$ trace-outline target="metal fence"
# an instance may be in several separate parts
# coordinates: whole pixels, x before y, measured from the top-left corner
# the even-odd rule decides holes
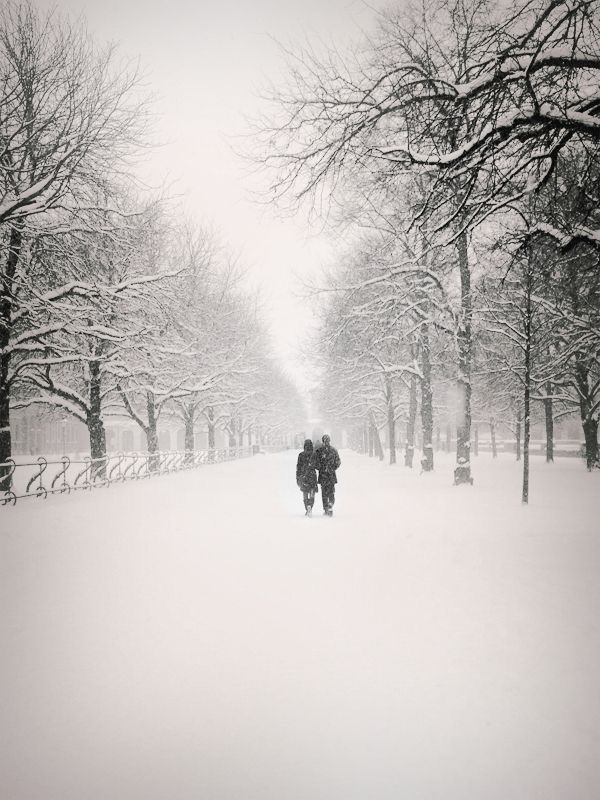
[[[52,494],[67,494],[79,490],[87,490],[129,480],[140,480],[153,476],[192,469],[205,465],[252,456],[257,448],[245,447],[192,451],[173,451],[153,454],[143,453],[126,453],[94,459],[89,457],[74,459],[66,455],[57,460],[51,460],[41,455],[34,462],[9,459],[0,465],[0,505],[14,505],[18,499],[30,497],[45,498]]]

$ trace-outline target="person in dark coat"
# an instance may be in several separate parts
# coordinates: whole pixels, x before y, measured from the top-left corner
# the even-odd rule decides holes
[[[316,465],[319,472],[318,481],[321,485],[322,500],[324,513],[328,516],[333,516],[333,507],[335,500],[335,485],[337,482],[336,470],[340,468],[341,462],[338,451],[330,444],[330,436],[326,434],[322,436],[322,446],[316,451]]]
[[[318,491],[317,475],[315,465],[315,454],[313,450],[313,444],[310,439],[306,439],[304,443],[304,449],[298,456],[296,471],[296,481],[298,486],[303,493],[303,497],[306,516],[311,516],[315,495]]]

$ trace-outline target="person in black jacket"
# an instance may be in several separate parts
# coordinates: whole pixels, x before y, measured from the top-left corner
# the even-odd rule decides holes
[[[341,462],[338,452],[330,443],[330,436],[326,434],[322,436],[322,446],[317,450],[316,457],[316,465],[319,472],[318,481],[321,485],[322,500],[324,513],[328,516],[333,516],[333,507],[335,500],[335,485],[337,482],[336,470],[340,468]]]
[[[304,443],[304,449],[298,456],[296,471],[296,481],[298,486],[303,493],[303,497],[305,509],[305,515],[311,517],[315,495],[318,491],[317,476],[315,466],[315,455],[313,451],[313,444],[310,439],[306,439]]]

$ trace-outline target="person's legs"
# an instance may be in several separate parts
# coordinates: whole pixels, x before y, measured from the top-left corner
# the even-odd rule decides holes
[[[314,504],[315,494],[315,493],[314,489],[310,489],[308,493],[308,503],[311,510]]]
[[[314,503],[314,490],[309,490],[303,492],[304,503],[306,512],[306,515],[311,516],[312,510]]]
[[[321,485],[321,497],[322,501],[323,511],[326,512],[328,508],[328,499],[327,484],[323,482]]]
[[[323,508],[324,512],[330,514],[331,512],[334,501],[334,484],[329,482],[322,482],[322,498]]]
[[[333,515],[333,507],[335,500],[335,489],[334,484],[329,485],[328,498],[328,515],[331,516]]]
[[[303,490],[303,500],[306,513],[307,511],[308,513],[309,505],[309,492],[305,490]]]

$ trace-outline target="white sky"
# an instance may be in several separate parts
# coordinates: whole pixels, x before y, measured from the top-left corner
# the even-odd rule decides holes
[[[309,275],[332,258],[332,244],[317,230],[310,230],[303,219],[280,219],[275,209],[258,207],[249,200],[251,185],[247,167],[232,152],[230,139],[247,131],[245,117],[256,112],[258,88],[282,66],[273,37],[284,42],[298,41],[305,33],[341,44],[371,24],[375,11],[362,0],[173,0],[34,0],[40,8],[54,7],[69,14],[83,14],[94,38],[118,42],[124,55],[140,58],[157,98],[155,108],[159,115],[156,134],[165,145],[152,154],[152,175],[159,183],[165,176],[176,191],[184,193],[189,213],[201,222],[211,222],[240,255],[252,275],[252,280],[264,286],[270,325],[274,335],[276,352],[299,382],[308,372],[294,357],[294,352],[310,311],[294,296],[298,288],[296,277]]]

